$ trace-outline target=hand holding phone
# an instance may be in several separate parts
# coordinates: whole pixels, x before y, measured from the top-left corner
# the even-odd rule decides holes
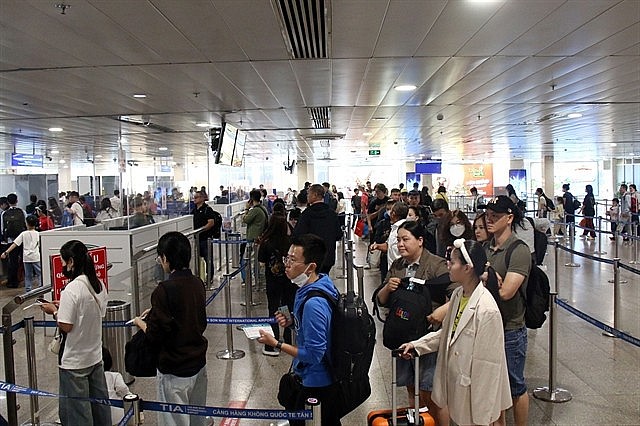
[[[286,317],[287,322],[291,321],[291,314],[287,305],[283,305],[277,309],[277,313],[278,312],[284,316]]]
[[[41,297],[36,299],[36,302],[42,304],[51,303],[51,302]]]

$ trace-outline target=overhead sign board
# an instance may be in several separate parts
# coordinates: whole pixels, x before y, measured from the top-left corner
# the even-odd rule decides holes
[[[11,162],[12,166],[35,167],[43,167],[43,155],[28,154],[12,153]]]
[[[380,155],[381,151],[378,149],[370,149],[369,151],[369,155],[372,156],[376,156]]]
[[[62,260],[60,255],[53,255],[50,256],[52,280],[54,295],[54,300],[60,300],[60,293],[70,280],[63,274]],[[107,251],[106,247],[98,247],[87,251],[93,260],[97,277],[98,277],[108,290],[107,258]]]

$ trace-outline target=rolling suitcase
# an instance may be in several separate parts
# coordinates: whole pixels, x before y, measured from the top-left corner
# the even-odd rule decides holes
[[[376,410],[369,413],[367,417],[367,426],[435,426],[435,422],[431,415],[427,412],[421,412],[419,409],[420,402],[419,401],[419,357],[415,355],[415,376],[414,409],[408,407],[397,409],[397,360],[402,352],[400,349],[392,351],[393,364],[392,362],[392,409],[380,410]],[[419,412],[417,422],[415,418],[416,409]]]

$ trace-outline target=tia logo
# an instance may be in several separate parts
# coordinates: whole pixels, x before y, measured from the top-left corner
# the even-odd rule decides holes
[[[407,321],[410,319],[410,315],[408,311],[407,311],[401,307],[398,307],[395,311],[395,316],[399,318],[400,319]]]

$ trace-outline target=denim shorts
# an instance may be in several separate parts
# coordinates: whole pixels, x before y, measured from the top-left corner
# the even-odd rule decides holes
[[[527,348],[527,327],[523,327],[515,330],[506,330],[504,334],[506,358],[510,384],[511,393],[512,397],[517,397],[523,395],[527,390],[524,376],[524,372]]]
[[[420,356],[419,364],[420,372],[420,382],[419,389],[425,391],[431,391],[433,386],[433,381],[437,357],[437,352]],[[403,359],[397,359],[397,386],[405,386],[414,385],[415,381],[415,372],[414,367],[415,363],[414,359],[407,360]]]

